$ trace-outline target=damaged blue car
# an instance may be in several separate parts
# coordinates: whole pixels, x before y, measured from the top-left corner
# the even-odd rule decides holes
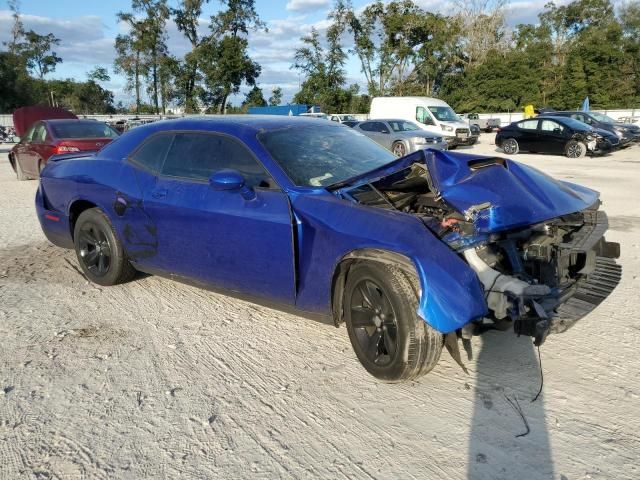
[[[549,333],[563,332],[601,303],[620,281],[619,245],[603,239],[608,224],[596,191],[574,184],[558,181],[533,168],[506,159],[439,151],[424,150],[399,158],[356,131],[331,122],[291,117],[222,116],[161,121],[131,130],[95,154],[54,156],[41,174],[36,199],[37,214],[47,239],[61,247],[75,249],[83,274],[98,285],[113,285],[131,280],[137,271],[166,276],[334,324],[345,324],[357,358],[371,375],[388,382],[412,380],[430,371],[438,361],[444,346],[462,364],[460,345],[470,352],[470,336],[495,328],[533,337],[536,346],[542,344]]]

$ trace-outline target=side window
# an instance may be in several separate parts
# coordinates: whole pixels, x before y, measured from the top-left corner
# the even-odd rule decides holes
[[[571,114],[571,118],[575,119],[576,120],[581,122],[585,122],[586,123],[584,116],[580,114]]]
[[[551,120],[542,120],[540,128],[543,131],[551,131],[551,132],[557,129],[561,131],[564,130],[562,126],[556,122]]]
[[[35,129],[35,125],[32,125],[27,131],[22,138],[22,142],[31,142],[32,140]]]
[[[244,176],[247,186],[252,187],[275,188],[275,183],[246,147],[238,141],[225,136],[208,134],[188,133],[176,134],[173,143],[170,148],[162,169],[162,175],[200,180],[207,180],[213,173],[223,169],[233,169],[238,171]]]
[[[361,130],[368,131],[375,131],[373,122],[366,122],[361,124],[360,123],[359,127]]]
[[[416,120],[421,123],[426,124],[431,123],[431,121],[430,116],[425,107],[418,106],[416,109]]]
[[[45,141],[47,132],[45,127],[44,124],[40,123],[38,124],[37,124],[33,133],[32,142],[37,143],[42,143]]]
[[[533,119],[531,120],[526,120],[519,123],[518,122],[518,127],[521,129],[532,130],[536,130],[537,129],[538,121],[537,119]]]
[[[371,131],[379,133],[389,133],[389,129],[388,128],[384,123],[380,122],[372,122],[372,124]]]
[[[143,167],[155,173],[159,172],[173,138],[173,134],[163,134],[161,135],[153,136],[140,148],[132,155],[131,160]]]

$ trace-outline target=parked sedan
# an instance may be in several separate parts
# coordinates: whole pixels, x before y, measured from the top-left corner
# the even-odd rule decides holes
[[[564,331],[606,298],[619,281],[619,245],[603,240],[608,220],[599,207],[598,192],[574,184],[557,181],[530,167],[506,159],[423,149],[399,159],[360,133],[335,123],[295,117],[222,117],[190,118],[148,124],[127,132],[96,154],[73,158],[53,157],[42,173],[36,196],[37,215],[48,240],[61,247],[75,249],[83,275],[100,286],[131,281],[136,270],[163,275],[241,296],[340,326],[344,322],[357,357],[370,374],[385,381],[408,381],[429,372],[438,361],[443,345],[461,362],[458,340],[486,330],[488,321],[534,338],[537,346],[550,334]]]
[[[520,151],[526,151],[540,153],[548,153],[563,154],[570,158],[580,158],[589,152],[606,151],[614,147],[612,137],[606,133],[607,138],[589,126],[571,118],[559,117],[539,116],[535,118],[518,121],[498,130],[495,141],[496,145],[502,148],[504,152],[510,155],[516,154]]]
[[[619,122],[604,114],[597,112],[567,111],[553,111],[547,115],[572,118],[588,125],[592,127],[609,131],[614,134],[619,138],[622,147],[634,141],[640,141],[640,125]]]
[[[18,136],[14,138],[18,143],[9,154],[9,161],[17,176],[18,180],[25,180],[31,178],[37,178],[51,156],[57,154],[99,150],[103,146],[118,136],[118,132],[106,124],[92,120],[79,120],[76,115],[62,108],[35,106],[17,108],[13,114],[14,127]]]
[[[391,151],[398,157],[402,157],[409,153],[426,148],[441,150],[447,150],[447,143],[442,136],[437,136],[429,132],[422,129],[414,123],[406,120],[398,119],[378,119],[374,120],[362,122],[352,128],[362,133],[387,149]]]

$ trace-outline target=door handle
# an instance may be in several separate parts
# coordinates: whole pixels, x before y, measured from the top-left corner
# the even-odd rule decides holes
[[[166,197],[168,192],[166,189],[161,189],[157,190],[154,190],[151,195],[154,199],[158,199]]]

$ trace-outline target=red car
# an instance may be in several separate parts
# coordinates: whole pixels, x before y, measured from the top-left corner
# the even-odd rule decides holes
[[[9,160],[19,180],[26,180],[30,178],[37,178],[51,156],[57,154],[92,151],[96,151],[100,149],[119,135],[117,131],[103,122],[92,120],[81,120],[67,110],[42,107],[25,107],[14,112],[14,123],[17,133],[20,137],[20,142],[9,152]]]

